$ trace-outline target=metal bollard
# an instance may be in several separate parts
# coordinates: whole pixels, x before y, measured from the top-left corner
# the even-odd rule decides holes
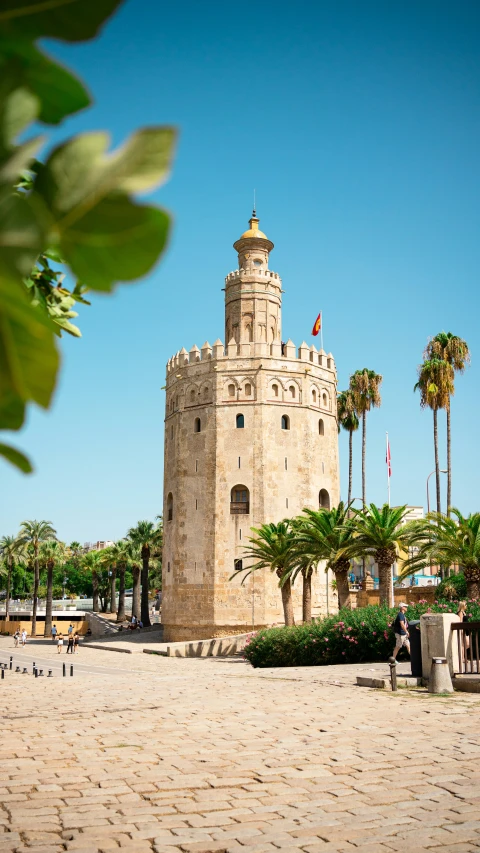
[[[12,669],[13,663],[12,665],[13,658],[14,657],[10,656],[10,660],[9,669],[12,670]]]
[[[43,669],[40,668],[39,671],[39,677],[43,676]]]
[[[5,671],[3,667],[2,666],[1,673],[1,678],[3,681],[4,677]]]
[[[23,668],[23,673],[21,674],[28,674],[27,669],[26,667]]]
[[[32,673],[34,673],[36,664],[34,663],[36,662],[33,662],[32,667]]]
[[[35,668],[34,673],[35,678],[39,677],[38,676],[38,670],[39,669]]]
[[[66,664],[64,663],[62,664],[63,670],[63,677],[66,677]]]
[[[71,665],[70,668],[70,676],[73,677],[73,665]]]
[[[51,669],[48,670],[48,676],[46,677],[53,677],[53,673]]]
[[[16,673],[20,673],[21,671],[21,670],[20,666],[17,666],[15,670]]]
[[[389,660],[390,672],[391,686],[392,692],[397,691],[397,682],[396,663],[396,659],[390,656]]]

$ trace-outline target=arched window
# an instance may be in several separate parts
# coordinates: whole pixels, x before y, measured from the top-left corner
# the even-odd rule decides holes
[[[296,390],[294,385],[291,385],[289,388],[289,393],[291,398],[294,399],[295,399],[296,394]]]
[[[244,427],[244,415],[242,414],[237,414],[236,419],[236,428],[239,429],[243,429]]]
[[[247,383],[245,386],[245,394],[246,396],[250,396],[252,392],[252,387],[250,383]]]
[[[322,396],[322,400],[324,408],[325,407],[327,407],[328,401],[327,394],[324,392]]]
[[[231,495],[230,510],[231,514],[249,514],[249,491],[245,485],[235,485],[231,491]]]
[[[203,394],[204,398],[207,398],[209,394],[209,388],[208,386],[204,386],[203,390]]]
[[[324,489],[321,489],[319,493],[319,506],[322,508],[330,509],[330,499],[328,491]]]
[[[333,361],[329,358],[327,358],[327,368],[330,369],[331,369],[331,361]]]
[[[278,397],[279,393],[279,389],[277,384],[273,384],[272,387],[273,396]]]
[[[317,401],[317,394],[316,390],[313,389],[312,392],[312,403],[315,405]]]
[[[324,423],[323,419],[320,419],[318,424],[319,430],[319,435],[324,436]]]
[[[200,418],[195,418],[194,425],[194,432],[196,433],[200,433],[201,431],[201,422]]]
[[[235,559],[234,562],[234,570],[237,571],[242,571],[243,569],[243,563],[242,559]]]
[[[172,493],[169,493],[167,497],[167,520],[170,521],[173,519],[173,497]]]
[[[235,386],[233,383],[228,385],[228,393],[231,397],[235,396]]]
[[[195,391],[193,388],[190,392],[190,403],[194,403],[195,401]]]
[[[290,428],[290,420],[288,416],[286,415],[282,415],[281,422],[281,428],[284,430],[289,430]]]

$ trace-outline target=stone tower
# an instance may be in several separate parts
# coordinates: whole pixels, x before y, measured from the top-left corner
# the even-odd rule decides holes
[[[225,323],[226,347],[221,341],[180,351],[167,363],[164,471],[164,530],[162,618],[166,641],[217,637],[282,622],[281,597],[276,578],[267,571],[257,572],[241,584],[250,528],[299,514],[304,507],[333,506],[339,501],[339,475],[336,406],[336,372],[333,356],[304,343],[297,350],[291,340],[281,343],[282,282],[278,274],[269,269],[269,257],[274,245],[261,230],[254,210],[248,229],[233,245],[238,254],[238,268],[225,278]],[[324,571],[314,576],[314,612],[324,609],[326,588]],[[297,618],[301,613],[299,588],[294,600]]]

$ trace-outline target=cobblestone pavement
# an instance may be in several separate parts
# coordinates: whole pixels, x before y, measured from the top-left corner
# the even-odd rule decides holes
[[[0,853],[107,853],[130,850],[134,853],[274,853],[279,850],[331,853],[435,850],[465,852],[480,850],[480,696],[464,694],[436,698],[416,689],[385,693],[354,687],[354,666],[254,671],[241,660],[163,658],[83,649],[77,660],[74,678],[40,678],[8,672],[1,682],[3,727],[0,751]],[[31,644],[21,653],[29,670],[35,655],[57,662],[55,648]],[[11,641],[0,637],[0,660],[12,651]]]

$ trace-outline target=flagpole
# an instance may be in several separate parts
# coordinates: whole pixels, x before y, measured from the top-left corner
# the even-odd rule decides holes
[[[321,347],[322,351],[324,349],[323,340],[323,312],[321,312],[321,323],[320,327],[321,343]]]
[[[390,489],[390,470],[389,449],[389,445],[388,432],[386,432],[386,450],[387,472],[387,483],[388,503],[389,508],[391,504]]]

